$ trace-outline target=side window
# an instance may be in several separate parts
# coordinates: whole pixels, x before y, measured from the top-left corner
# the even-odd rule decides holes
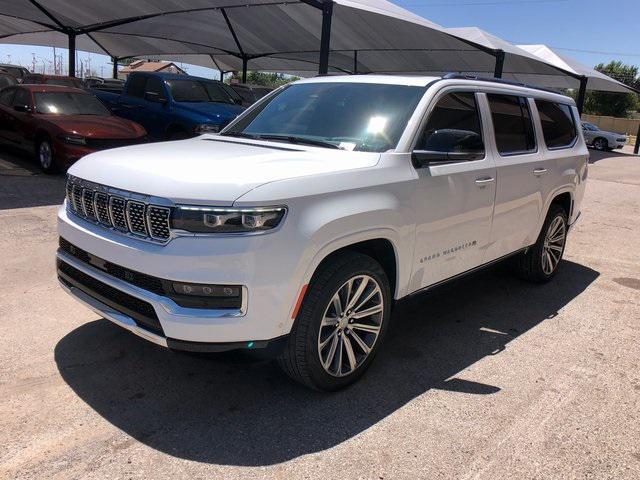
[[[510,155],[526,153],[534,151],[536,147],[535,140],[535,136],[528,105],[526,98],[517,96],[497,94],[487,94],[491,111],[497,147],[500,155]]]
[[[4,89],[0,94],[0,104],[7,106],[11,106],[12,105],[13,97],[16,91],[15,87],[10,89]]]
[[[146,83],[145,92],[157,94],[159,98],[166,100],[166,96],[165,91],[164,84],[159,78],[155,77],[149,77]]]
[[[415,148],[417,150],[422,150],[440,152],[467,152],[484,153],[484,147],[480,117],[474,92],[458,92],[447,94],[441,98],[433,109]]]
[[[560,104],[542,100],[536,100],[536,105],[539,112],[545,142],[548,148],[566,148],[572,146],[577,136],[577,133],[571,109],[568,105]]]
[[[14,106],[31,106],[31,96],[28,90],[22,89],[17,89],[12,104]]]
[[[145,88],[147,77],[140,75],[133,75],[129,80],[127,84],[127,95],[134,97],[143,98],[145,92]]]
[[[23,79],[23,83],[26,84],[33,84],[38,83],[37,81],[37,77],[30,75],[32,76],[27,76]]]

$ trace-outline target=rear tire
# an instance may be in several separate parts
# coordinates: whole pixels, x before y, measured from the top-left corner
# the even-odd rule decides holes
[[[521,279],[536,283],[545,283],[551,280],[555,275],[561,262],[565,247],[568,229],[567,213],[564,208],[556,204],[552,204],[536,243],[525,252],[514,258],[514,266],[515,272]]]
[[[286,346],[278,358],[279,365],[291,378],[313,389],[323,391],[334,391],[350,385],[361,377],[374,359],[388,327],[391,311],[391,295],[389,281],[380,264],[370,257],[356,252],[343,252],[335,255],[321,264],[311,280],[300,310],[295,321]]]
[[[48,137],[43,137],[37,143],[36,150],[36,154],[39,165],[43,172],[47,174],[53,174],[58,172],[58,167],[55,158],[51,141]]]

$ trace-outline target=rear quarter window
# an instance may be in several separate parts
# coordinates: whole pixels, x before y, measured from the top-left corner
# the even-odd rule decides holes
[[[539,114],[544,137],[547,147],[551,149],[568,148],[573,145],[577,137],[577,131],[570,106],[548,101],[536,99],[535,101]]]

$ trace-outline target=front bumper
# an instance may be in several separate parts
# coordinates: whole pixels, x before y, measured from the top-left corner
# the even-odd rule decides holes
[[[175,282],[242,286],[242,304],[240,308],[192,308],[179,305],[170,298],[141,287],[135,282],[126,281],[126,276],[112,275],[61,250],[56,258],[103,284],[149,305],[153,314],[157,319],[158,328],[147,328],[121,308],[116,308],[63,279],[64,289],[96,312],[129,330],[162,346],[199,351],[215,351],[239,348],[257,348],[270,345],[288,334],[292,325],[291,313],[301,287],[300,258],[287,242],[266,239],[267,235],[227,238],[195,237],[177,237],[164,246],[129,237],[101,227],[68,213],[64,206],[58,211],[58,231],[61,237],[76,247],[104,260],[142,274]]]

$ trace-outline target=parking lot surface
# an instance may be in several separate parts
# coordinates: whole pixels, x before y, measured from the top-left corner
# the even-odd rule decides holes
[[[53,260],[57,244],[55,212],[64,195],[64,178],[40,175],[28,160],[0,150],[0,478],[32,479],[155,478],[236,478],[411,479],[640,478],[640,157],[621,152],[593,153],[582,218],[570,237],[563,267],[552,283],[537,287],[512,278],[503,266],[449,285],[433,293],[400,303],[384,346],[370,371],[357,385],[336,394],[313,393],[288,380],[273,363],[249,361],[237,355],[194,357],[172,353],[138,338],[103,319],[67,296],[57,285]]]

